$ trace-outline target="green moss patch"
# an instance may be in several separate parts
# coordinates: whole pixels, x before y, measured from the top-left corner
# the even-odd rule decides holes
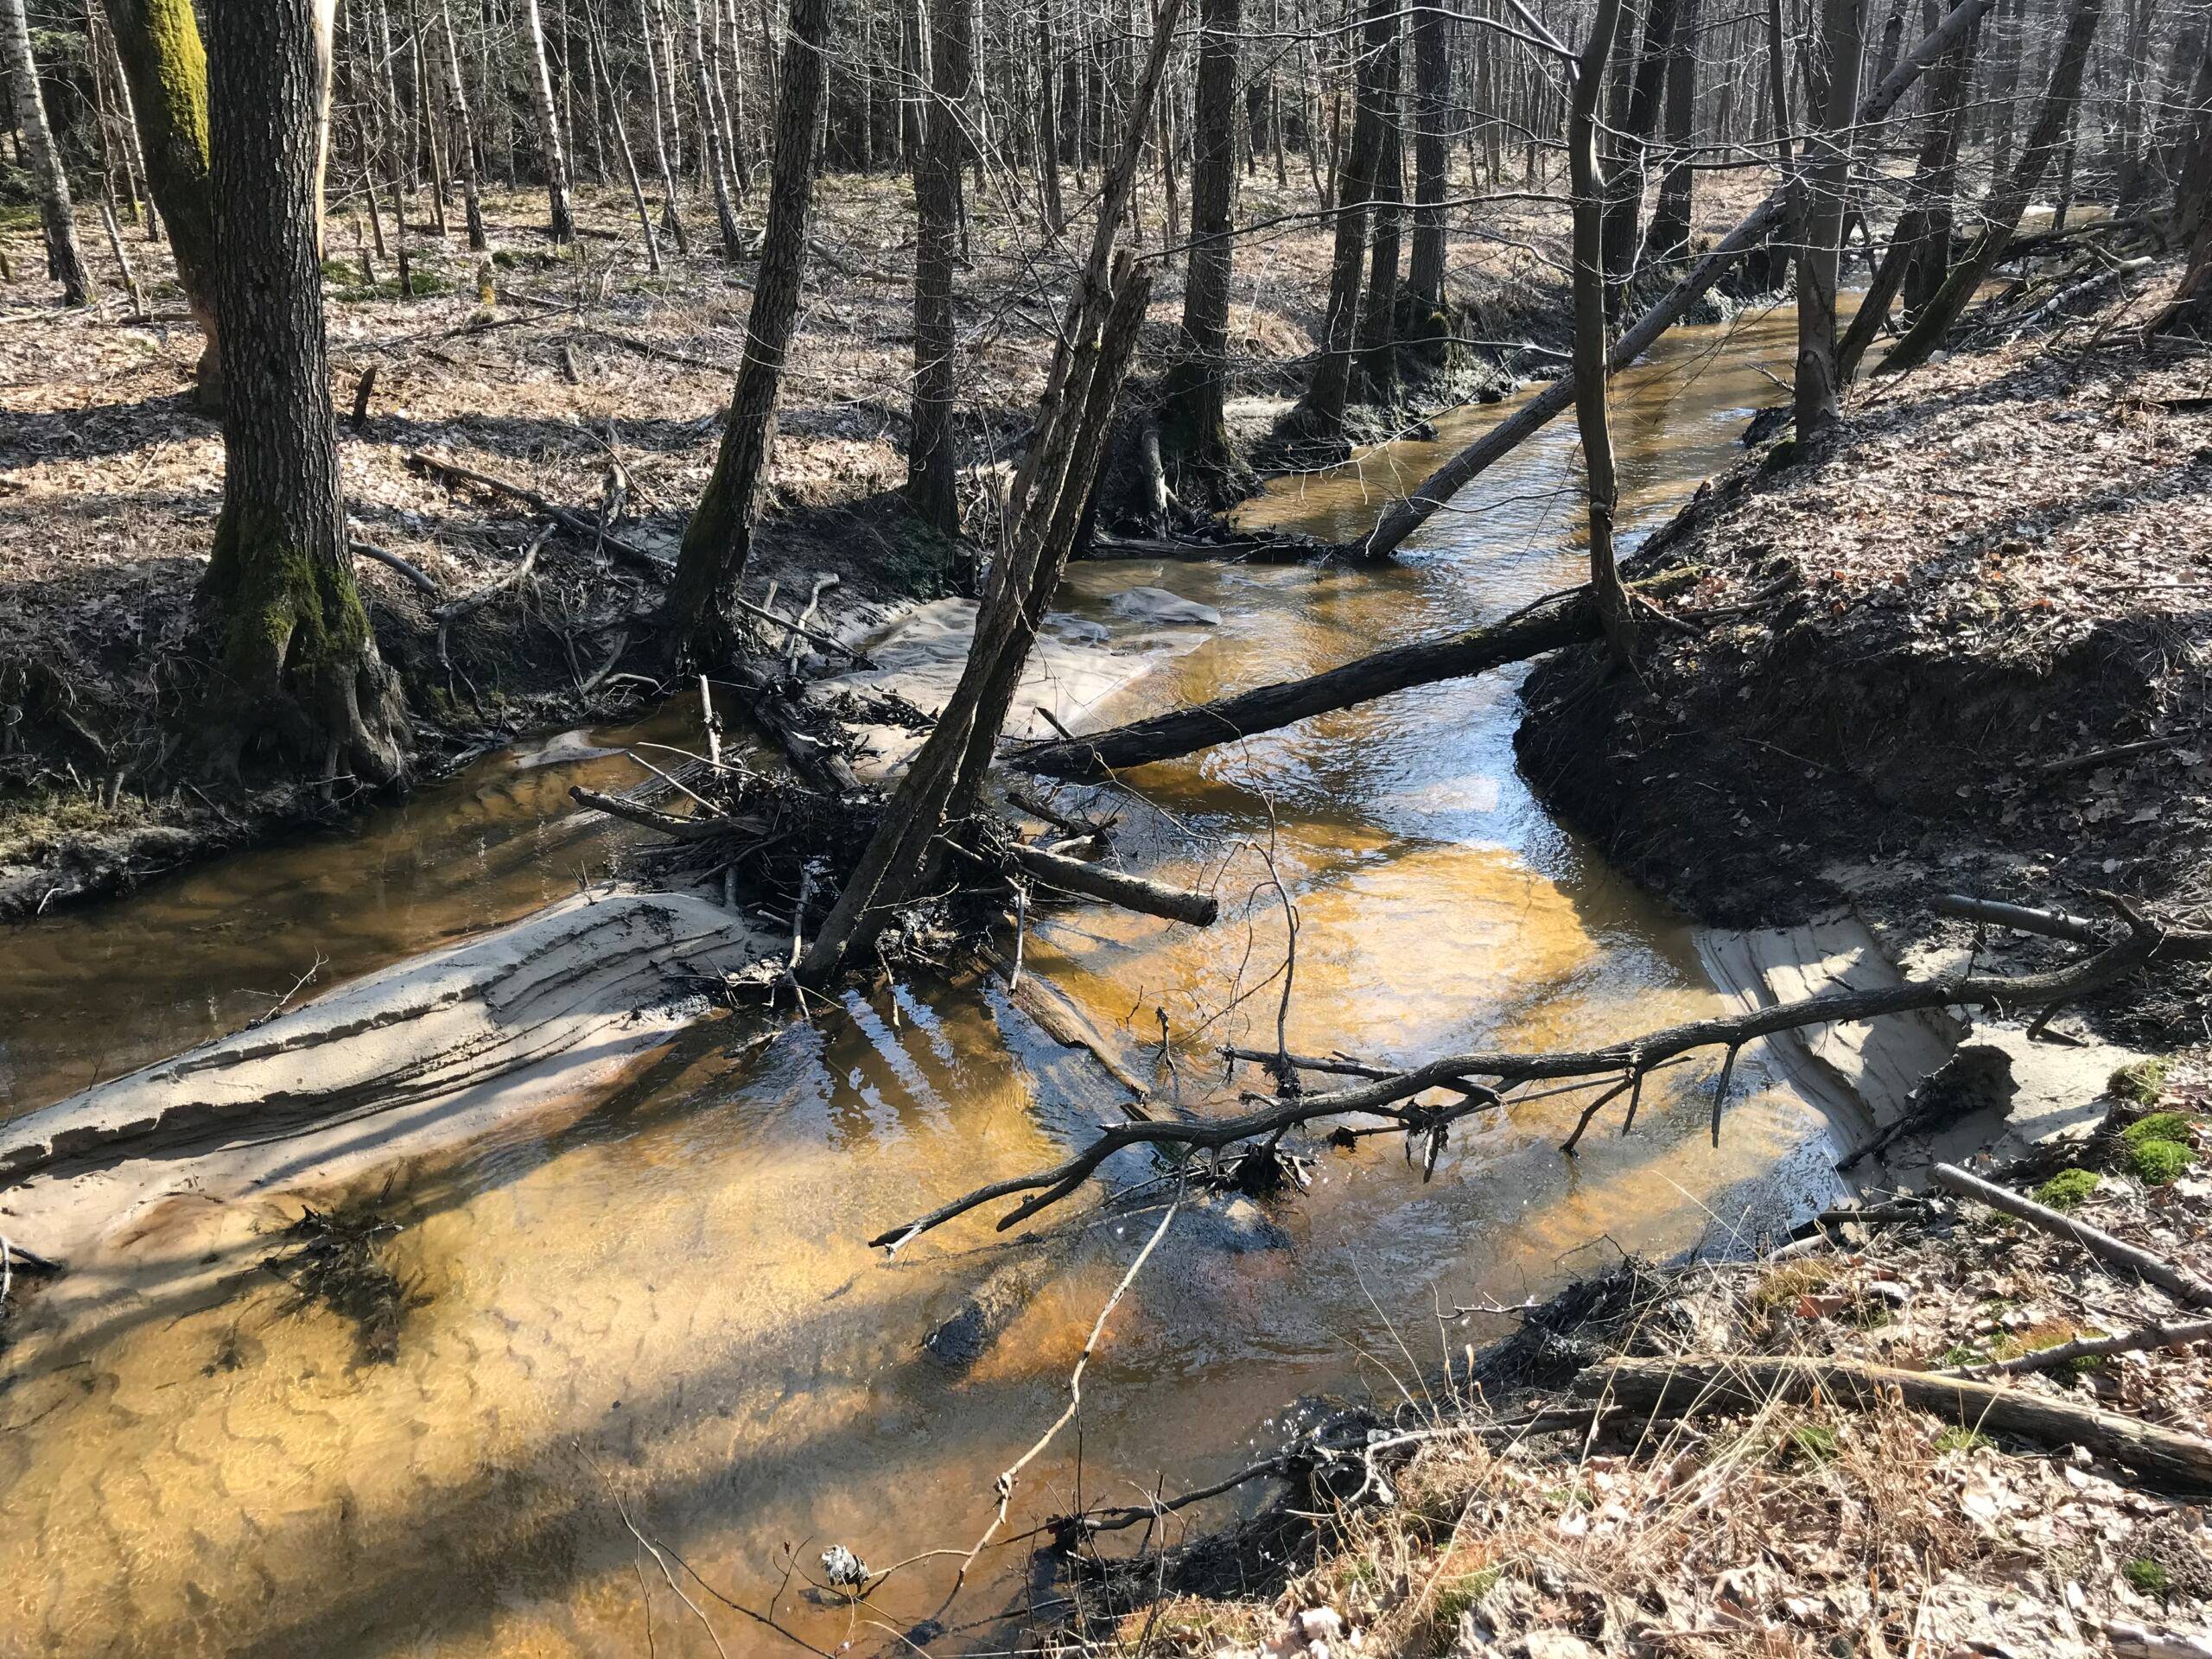
[[[2037,1201],[2053,1210],[2069,1212],[2078,1208],[2094,1194],[2101,1184],[2101,1177],[2094,1172],[2071,1166],[2057,1173],[2037,1188],[2035,1195]]]

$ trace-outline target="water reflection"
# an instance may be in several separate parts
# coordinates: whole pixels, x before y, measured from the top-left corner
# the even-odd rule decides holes
[[[902,984],[738,1060],[728,1026],[704,1026],[613,1102],[550,1138],[521,1135],[406,1173],[391,1261],[416,1299],[393,1364],[361,1367],[340,1319],[294,1310],[274,1281],[16,1373],[1,1402],[0,1487],[8,1495],[0,1649],[20,1653],[578,1655],[639,1651],[649,1611],[661,1654],[713,1651],[631,1529],[670,1544],[719,1588],[823,1648],[899,1626],[943,1599],[951,1564],[917,1564],[859,1618],[781,1589],[783,1550],[845,1542],[874,1564],[974,1541],[989,1516],[991,1479],[1059,1409],[1068,1365],[1151,1218],[1071,1212],[1062,1266],[964,1375],[941,1370],[918,1344],[1013,1246],[976,1216],[883,1263],[861,1241],[972,1184],[1052,1163],[1116,1102],[1094,1065],[1038,1033],[987,984]],[[1224,883],[1225,920],[1203,934],[1094,909],[1040,918],[1027,956],[1185,1100],[1220,1093],[1220,1041],[1272,1039],[1286,940],[1277,876],[1301,918],[1290,1044],[1405,1060],[1458,1046],[1584,1044],[1712,1009],[1688,932],[1593,860],[1532,802],[1511,764],[1512,682],[1435,685],[1136,775],[1160,815],[1130,828],[1169,870]],[[1575,1098],[1538,1099],[1462,1128],[1427,1185],[1386,1139],[1323,1160],[1315,1190],[1277,1215],[1291,1248],[1230,1255],[1202,1220],[1181,1224],[1132,1294],[1087,1381],[1084,1429],[1033,1468],[1009,1533],[1075,1502],[1201,1481],[1245,1460],[1270,1416],[1300,1393],[1416,1389],[1421,1370],[1484,1327],[1437,1323],[1434,1308],[1540,1291],[1610,1247],[1671,1250],[1774,1215],[1823,1184],[1815,1116],[1783,1096],[1745,1101],[1718,1154],[1704,1147],[1702,1096],[1659,1090],[1631,1139],[1598,1135],[1578,1161],[1555,1151]],[[602,757],[536,768],[496,760],[344,840],[318,840],[228,861],[117,904],[16,930],[0,981],[16,1109],[243,1019],[321,953],[340,976],[532,907],[604,863],[610,830],[563,815],[569,783],[626,780],[626,761]],[[1068,602],[1111,626],[1116,594],[1150,584],[1219,607],[1225,626],[1120,697],[1120,715],[1325,667],[1379,644],[1491,615],[1576,577],[1573,433],[1563,425],[1535,441],[1380,573],[1133,563],[1078,569]],[[1729,458],[1739,417],[1791,349],[1786,318],[1688,334],[1619,387],[1616,418],[1631,518],[1644,526]],[[1273,491],[1249,515],[1339,537],[1362,527],[1395,476],[1431,459],[1405,446]],[[1020,1550],[989,1554],[953,1617],[979,1620],[1020,1596]],[[784,1638],[686,1585],[734,1653],[780,1651]],[[1455,416],[1432,452],[1496,416]]]

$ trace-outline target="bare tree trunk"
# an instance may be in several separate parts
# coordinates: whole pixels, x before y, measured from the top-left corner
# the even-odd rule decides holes
[[[1636,56],[1618,131],[1613,137],[1614,157],[1607,180],[1603,226],[1603,263],[1608,285],[1608,305],[1615,308],[1634,269],[1646,179],[1645,156],[1659,121],[1667,70],[1672,59],[1679,0],[1649,0],[1640,49]],[[1620,63],[1630,61],[1622,53]]]
[[[448,78],[448,94],[452,102],[463,182],[465,216],[468,248],[480,253],[487,248],[475,150],[475,136],[448,6],[441,0],[440,16]]]
[[[702,153],[712,187],[725,261],[734,264],[743,257],[742,238],[732,203],[725,131],[714,84],[707,62],[701,0],[692,0],[689,35],[690,51],[702,143]]]
[[[717,664],[734,655],[734,604],[746,576],[760,482],[772,447],[777,399],[802,296],[817,137],[829,48],[829,0],[792,0],[781,77],[763,248],[739,375],[715,468],[686,530],[666,612],[680,662]]]
[[[1868,288],[1837,352],[1836,373],[1841,385],[1855,379],[1866,352],[1885,325],[1891,306],[1918,259],[1932,257],[1940,270],[1942,257],[1928,248],[1931,235],[1940,234],[1942,247],[1948,250],[1949,202],[1974,43],[1971,35],[1944,57],[1930,83],[1926,126],[1912,183],[1886,251],[1870,278]]]
[[[1084,519],[1116,401],[1149,296],[1150,281],[1125,251],[1116,258],[1112,245],[1133,187],[1181,0],[1165,0],[1146,65],[1128,102],[1128,124],[1103,193],[1090,256],[1068,313],[1039,411],[1039,431],[1008,493],[1010,533],[979,613],[976,632],[961,680],[899,783],[861,860],[803,959],[799,976],[817,986],[865,954],[891,916],[918,893],[934,863],[940,828],[972,814],[1039,620]]]
[[[1809,44],[1805,60],[1814,130],[1808,142],[1804,246],[1800,251],[1796,312],[1798,344],[1794,391],[1796,435],[1801,446],[1818,439],[1840,415],[1839,375],[1836,357],[1836,294],[1851,154],[1849,127],[1857,103],[1856,79],[1862,50],[1863,0],[1823,0],[1821,39]]]
[[[613,124],[620,156],[627,179],[639,224],[650,273],[658,275],[662,268],[653,219],[645,194],[635,160],[620,114],[619,93],[607,64],[596,8],[588,3],[586,12],[586,48],[607,99],[607,118]]]
[[[1429,316],[1424,326],[1428,332],[1442,331],[1447,247],[1443,203],[1447,189],[1449,130],[1452,114],[1450,103],[1450,25],[1445,12],[1433,5],[1422,7],[1411,19],[1414,64],[1412,116],[1414,132],[1415,181],[1408,289]]]
[[[41,219],[49,276],[61,285],[66,305],[82,306],[90,301],[90,279],[76,240],[68,183],[48,125],[32,49],[24,0],[0,0],[0,34],[3,34],[15,118],[27,155]]]
[[[188,302],[202,330],[204,344],[196,374],[196,399],[204,410],[219,410],[223,398],[222,354],[214,301],[215,247],[209,172],[207,61],[192,0],[108,0],[108,16],[130,88],[145,162],[149,190],[167,227]]]
[[[1694,210],[1695,171],[1688,151],[1693,139],[1699,61],[1698,40],[1701,0],[1680,0],[1667,60],[1661,133],[1667,153],[1647,244],[1647,254],[1651,263],[1662,268],[1678,263],[1688,250]]]
[[[570,200],[567,156],[551,81],[538,0],[523,0],[525,46],[530,60],[524,69],[536,109],[549,199],[551,237],[556,243],[566,244],[575,240],[575,228]]]
[[[321,92],[311,0],[211,6],[212,181],[218,245],[217,295],[226,343],[225,491],[212,556],[194,602],[208,672],[198,712],[200,741],[233,767],[258,741],[268,740],[293,764],[321,767],[327,782],[346,774],[381,784],[404,775],[406,728],[397,686],[380,659],[353,579],[346,542],[315,232],[318,116]]]
[[[1351,137],[1338,180],[1330,287],[1318,359],[1308,391],[1286,424],[1300,440],[1323,446],[1341,445],[1354,361],[1362,273],[1382,125],[1378,91],[1386,49],[1397,22],[1398,11],[1390,0],[1368,0],[1355,73],[1356,104]]]
[[[1935,352],[2001,257],[2026,207],[2042,184],[2072,116],[2088,49],[2103,12],[2104,0],[2073,0],[2067,29],[2025,147],[2008,180],[1982,204],[1983,228],[1964,261],[1949,273],[1943,284],[1880,366],[1883,374],[1902,373],[1923,363]]]
[[[1056,84],[1059,73],[1051,16],[1051,0],[1040,0],[1037,31],[1039,67],[1039,88],[1038,154],[1041,174],[1045,220],[1048,230],[1057,236],[1065,226],[1065,213],[1060,168],[1060,121]]]
[[[669,231],[679,256],[688,256],[690,251],[688,234],[681,216],[671,154],[673,148],[674,86],[669,86],[664,97],[660,62],[652,30],[656,0],[638,0],[642,53],[647,76],[654,160],[664,193],[662,224]]]
[[[1403,139],[1400,118],[1400,90],[1402,70],[1402,34],[1394,18],[1379,90],[1379,143],[1375,169],[1374,222],[1368,281],[1357,337],[1357,375],[1362,401],[1385,407],[1395,406],[1402,395],[1395,349],[1397,299],[1402,246]]]
[[[1180,490],[1185,473],[1196,475],[1207,498],[1221,497],[1244,473],[1230,440],[1224,413],[1227,344],[1233,255],[1231,220],[1235,163],[1234,119],[1238,83],[1238,39],[1242,27],[1242,0],[1202,0],[1195,88],[1192,179],[1192,245],[1184,300],[1179,356],[1164,379],[1160,413],[1162,443],[1169,480]]]
[[[915,361],[906,494],[921,518],[944,535],[957,537],[959,528],[953,423],[957,339],[953,301],[953,274],[960,219],[962,131],[972,87],[969,0],[927,0],[931,51],[931,97],[915,185],[918,225],[915,264]]]
[[[1587,481],[1591,584],[1602,626],[1616,661],[1624,669],[1633,664],[1636,626],[1616,566],[1613,537],[1618,488],[1608,415],[1607,276],[1603,251],[1608,202],[1599,168],[1597,141],[1599,92],[1619,17],[1622,0],[1600,0],[1579,60],[1567,137],[1573,207],[1573,388]],[[1669,0],[1652,0],[1655,12]]]

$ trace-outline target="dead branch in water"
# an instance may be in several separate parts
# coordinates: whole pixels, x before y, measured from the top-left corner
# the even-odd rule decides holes
[[[874,1237],[872,1246],[892,1248],[999,1198],[1027,1195],[997,1224],[1002,1231],[1073,1194],[1109,1158],[1137,1145],[1215,1151],[1317,1122],[1356,1116],[1373,1116],[1436,1138],[1453,1121],[1500,1103],[1494,1084],[1619,1073],[1623,1089],[1632,1090],[1649,1071],[1693,1050],[1721,1046],[1732,1053],[1761,1039],[1804,1027],[1860,1022],[1887,1015],[1949,1007],[2020,1010],[2069,1001],[2109,986],[2162,955],[2173,958],[2212,954],[2186,935],[2178,939],[2129,905],[2127,939],[2060,971],[2012,976],[1971,975],[1870,988],[1833,991],[1732,1016],[1688,1022],[1593,1050],[1529,1053],[1499,1052],[1452,1055],[1322,1094],[1265,1097],[1255,1110],[1211,1121],[1145,1122],[1113,1126],[1054,1167],[990,1184]],[[1465,1089],[1478,1090],[1452,1104],[1423,1106],[1416,1097],[1433,1088]],[[1599,1108],[1623,1090],[1615,1089],[1587,1109],[1563,1149],[1571,1150]],[[1720,1103],[1717,1100],[1713,1131],[1717,1144]]]

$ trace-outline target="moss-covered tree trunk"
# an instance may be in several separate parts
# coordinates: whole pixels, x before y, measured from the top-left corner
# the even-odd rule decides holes
[[[780,85],[762,257],[731,410],[713,474],[686,530],[666,613],[680,662],[710,664],[728,659],[736,648],[732,604],[744,582],[760,483],[772,442],[776,402],[801,299],[815,164],[816,138],[823,99],[829,29],[829,0],[792,0]]]
[[[953,423],[956,336],[953,302],[954,267],[961,209],[962,135],[972,72],[970,0],[928,0],[931,93],[926,110],[923,145],[915,169],[916,217],[914,373],[906,493],[917,513],[938,532],[957,537],[959,527]]]
[[[311,0],[221,0],[211,9],[211,179],[216,239],[223,250],[214,289],[226,348],[226,489],[211,561],[195,601],[206,676],[194,722],[205,752],[225,766],[266,753],[293,767],[385,784],[406,771],[404,710],[393,678],[380,660],[351,572],[346,543],[315,232],[321,83]]]
[[[222,355],[213,295],[216,263],[213,207],[210,194],[207,65],[192,0],[107,0],[106,9],[128,84],[151,194],[168,230],[188,305],[203,331],[204,345],[196,376],[198,400],[210,412],[220,409],[223,398]]]
[[[1192,238],[1178,358],[1165,378],[1160,410],[1160,434],[1167,475],[1177,489],[1207,501],[1231,499],[1249,473],[1231,445],[1224,414],[1227,340],[1232,269],[1231,219],[1234,183],[1241,0],[1203,0],[1195,85],[1192,178]]]
[[[31,174],[43,228],[49,273],[62,287],[66,304],[77,307],[88,302],[90,281],[76,241],[68,183],[48,123],[33,54],[24,0],[0,0],[0,51],[4,51],[15,122]]]

